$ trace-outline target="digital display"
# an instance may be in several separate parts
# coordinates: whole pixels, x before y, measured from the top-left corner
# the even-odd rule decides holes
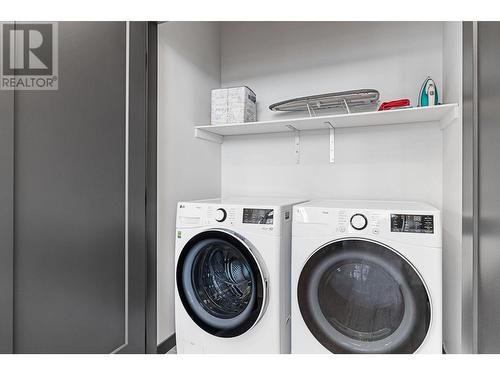
[[[434,219],[433,215],[422,215],[400,214],[391,214],[391,232],[418,233],[434,233]]]
[[[274,209],[265,209],[243,208],[243,223],[254,224],[273,224],[274,214]]]

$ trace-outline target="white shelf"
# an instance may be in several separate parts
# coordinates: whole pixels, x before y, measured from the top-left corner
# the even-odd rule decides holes
[[[290,119],[235,124],[213,125],[199,126],[195,127],[195,137],[218,143],[222,143],[225,136],[230,136],[301,131],[350,127],[358,127],[403,124],[413,124],[427,122],[437,122],[442,129],[448,126],[454,119],[458,117],[458,104],[445,104],[437,106],[412,108],[377,112],[368,112]]]

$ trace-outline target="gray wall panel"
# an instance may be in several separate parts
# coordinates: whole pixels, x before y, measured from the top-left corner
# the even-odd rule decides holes
[[[32,91],[17,91],[15,95],[15,245],[15,351],[25,353],[109,353],[125,342],[125,114],[125,23],[88,22],[64,22],[59,24],[59,90],[50,92]]]

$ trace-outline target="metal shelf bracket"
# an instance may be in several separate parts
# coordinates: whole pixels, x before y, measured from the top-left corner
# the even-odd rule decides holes
[[[330,163],[334,163],[335,161],[335,129],[331,122],[325,122],[325,125],[329,126],[329,159]]]
[[[294,132],[294,140],[295,152],[296,164],[300,164],[300,131],[292,125],[286,125],[288,128]]]

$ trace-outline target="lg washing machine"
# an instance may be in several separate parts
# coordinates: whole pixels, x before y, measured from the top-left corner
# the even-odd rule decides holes
[[[290,262],[292,206],[301,200],[266,198],[231,198],[178,203],[175,253],[176,265],[175,324],[178,353],[290,353]]]
[[[292,264],[292,353],[441,353],[442,349],[442,253],[440,212],[428,204],[411,202],[357,201],[312,201],[294,206],[293,213]]]

